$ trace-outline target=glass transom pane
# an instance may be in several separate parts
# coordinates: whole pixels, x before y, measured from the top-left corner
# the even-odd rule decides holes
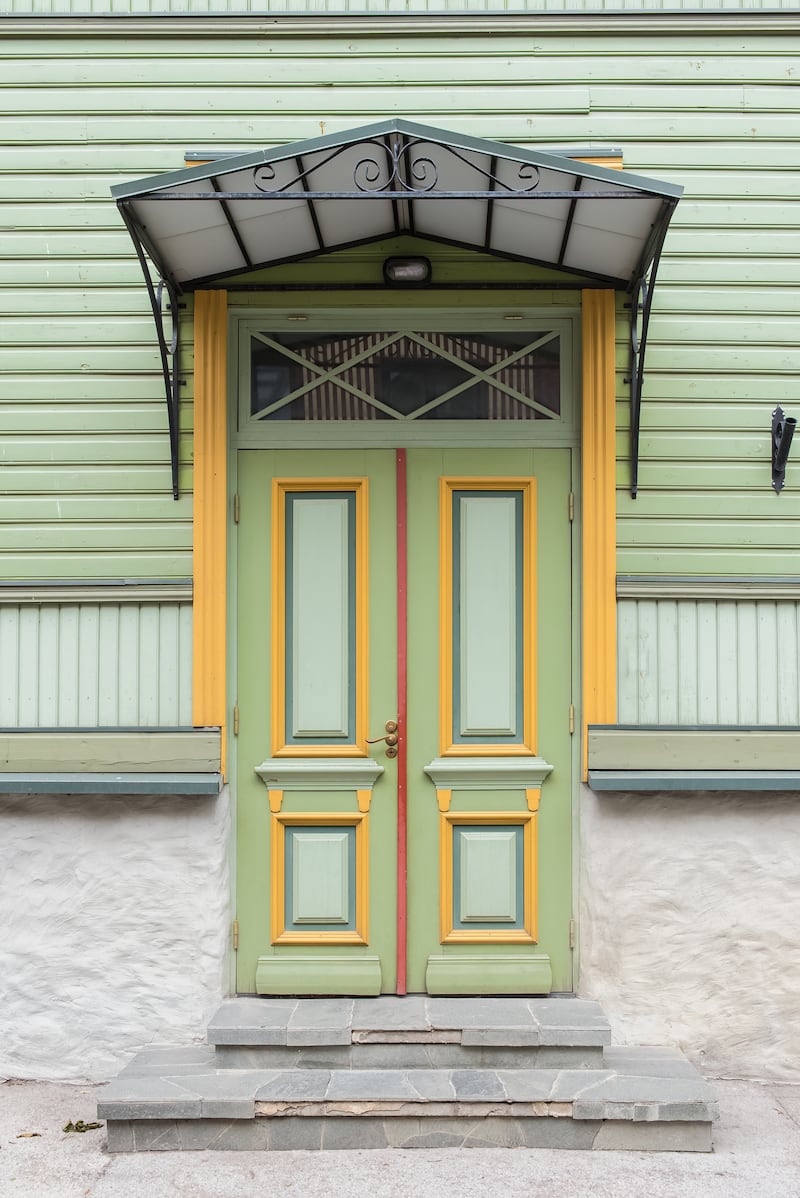
[[[537,420],[560,417],[560,336],[554,331],[521,329],[497,332],[258,333],[251,337],[251,413],[261,420],[299,421],[410,420]]]

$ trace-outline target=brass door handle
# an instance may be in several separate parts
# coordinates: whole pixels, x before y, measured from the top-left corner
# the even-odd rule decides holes
[[[397,756],[398,732],[398,723],[394,720],[388,720],[385,725],[386,735],[377,738],[365,740],[367,744],[377,744],[382,742],[386,742],[386,757],[391,758]]]

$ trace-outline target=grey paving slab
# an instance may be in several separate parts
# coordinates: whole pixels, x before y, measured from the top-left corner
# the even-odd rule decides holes
[[[592,1146],[596,1150],[607,1150],[649,1152],[711,1152],[713,1148],[710,1125],[680,1123],[662,1124],[606,1122],[599,1127]]]
[[[521,1119],[520,1123],[524,1138],[523,1143],[525,1148],[567,1150],[587,1152],[593,1150],[597,1133],[602,1125],[598,1122],[578,1121],[567,1118],[549,1118],[545,1119]],[[575,1190],[575,1195],[596,1193],[588,1179],[586,1188]],[[613,1198],[621,1198],[625,1191],[621,1190]],[[548,1186],[548,1198],[552,1198],[552,1189]]]
[[[655,1077],[678,1077],[699,1079],[700,1075],[695,1068],[679,1050],[670,1048],[653,1049],[624,1046],[609,1046],[604,1049],[603,1060],[605,1068],[619,1074]]]
[[[153,1075],[162,1076],[166,1073],[192,1073],[205,1068],[214,1068],[216,1058],[214,1048],[208,1045],[197,1045],[153,1048],[140,1050],[117,1076],[144,1076]]]
[[[272,1151],[319,1151],[322,1147],[323,1119],[314,1117],[296,1118],[290,1116],[278,1119],[258,1121],[267,1126],[267,1132],[269,1147]]]
[[[498,1070],[498,1077],[509,1099],[518,1102],[541,1102],[550,1101],[559,1074],[556,1070],[534,1069],[530,1070]]]
[[[387,1131],[384,1121],[378,1118],[353,1119],[346,1118],[330,1118],[321,1120],[322,1126],[322,1147],[329,1150],[378,1149],[389,1147]]]
[[[378,998],[359,998],[355,1000],[352,1021],[352,1031],[383,1030],[426,1031],[431,1030],[426,1011],[426,998],[420,994],[404,997],[385,996]]]
[[[201,1101],[200,1118],[254,1119],[256,1093],[277,1076],[277,1071],[221,1071],[191,1076],[192,1089],[200,1095]],[[179,1078],[166,1078],[167,1082],[179,1082]]]
[[[236,1045],[217,1045],[215,1061],[220,1070],[265,1069],[287,1070],[292,1068],[308,1069],[350,1068],[352,1061],[352,1047],[348,1044],[335,1046],[326,1045],[312,1046],[257,1045],[240,1046]]]
[[[181,1141],[180,1126],[175,1120],[169,1119],[153,1120],[133,1123],[132,1127],[136,1152],[147,1151],[179,1151],[183,1146]],[[187,1131],[187,1135],[194,1136],[198,1133],[198,1126],[194,1125],[191,1132]]]
[[[331,1078],[330,1070],[304,1070],[302,1071],[282,1071],[258,1088],[255,1095],[256,1101],[304,1102],[309,1101],[321,1101],[326,1097]]]
[[[201,1096],[193,1087],[192,1075],[182,1075],[179,1084],[161,1077],[128,1075],[112,1081],[101,1094],[97,1109],[99,1119],[188,1119],[200,1117],[201,1112]]]
[[[351,1043],[354,1000],[342,998],[323,998],[319,999],[299,999],[289,1021],[286,1031],[286,1044],[291,1045],[342,1045]]]
[[[471,1028],[500,1028],[513,1027],[536,1028],[537,1022],[526,999],[512,998],[448,998],[428,997],[426,1001],[427,1015],[432,1028]]]
[[[537,1021],[543,1026],[552,1025],[567,1026],[571,1027],[597,1025],[609,1026],[608,1021],[599,1003],[594,1000],[571,997],[563,998],[553,997],[541,999],[527,999],[527,1004]]]
[[[467,1027],[462,1030],[461,1042],[463,1046],[522,1047],[538,1047],[540,1043],[540,1027],[533,1022],[528,1025],[513,1025],[489,1027]]]
[[[716,1100],[713,1089],[699,1076],[692,1078],[631,1075],[603,1074],[596,1080],[589,1080],[593,1075],[577,1071],[562,1071],[554,1089],[555,1096],[563,1087],[570,1097],[589,1097],[621,1102],[657,1102],[661,1104],[689,1102],[703,1102],[712,1103]]]
[[[298,1004],[297,1000],[290,1001],[254,998],[233,998],[223,1002],[209,1022],[207,1035],[210,1044],[272,1044],[281,1045],[287,1043],[287,1028]]]
[[[380,1101],[419,1100],[420,1095],[409,1079],[409,1074],[405,1071],[395,1069],[382,1071],[368,1070],[351,1071],[332,1074],[326,1097],[329,1101]]]
[[[508,1096],[506,1090],[495,1071],[488,1070],[454,1070],[449,1074],[457,1099],[464,1101],[506,1101]]]

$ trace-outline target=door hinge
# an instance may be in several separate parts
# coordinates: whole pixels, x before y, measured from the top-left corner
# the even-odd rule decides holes
[[[570,735],[573,735],[575,730],[575,708],[573,704],[569,704],[569,731]]]
[[[234,523],[238,525],[240,518],[240,498],[237,492],[233,497],[233,515]]]
[[[574,492],[570,491],[568,497],[568,518],[570,522],[574,522],[575,508],[575,497]]]
[[[575,919],[570,919],[569,924],[569,945],[570,949],[574,949],[576,945],[576,923]]]
[[[234,951],[238,951],[239,945],[239,924],[238,919],[234,919],[232,925],[232,943]]]
[[[239,731],[239,710],[238,703],[233,706],[233,735],[238,737]]]

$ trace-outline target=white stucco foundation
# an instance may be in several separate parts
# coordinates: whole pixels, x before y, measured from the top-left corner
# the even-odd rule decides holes
[[[611,1021],[615,1039],[622,1043],[678,1045],[711,1075],[800,1081],[800,795],[736,794],[596,795],[584,786],[581,798],[581,993],[599,999]]]
[[[148,1044],[181,1043],[204,1037],[207,1019],[226,990],[230,926],[228,864],[230,811],[227,791],[215,798],[157,797],[1,797],[0,811],[0,1078],[67,1080],[103,1080],[114,1074],[135,1050]]]

